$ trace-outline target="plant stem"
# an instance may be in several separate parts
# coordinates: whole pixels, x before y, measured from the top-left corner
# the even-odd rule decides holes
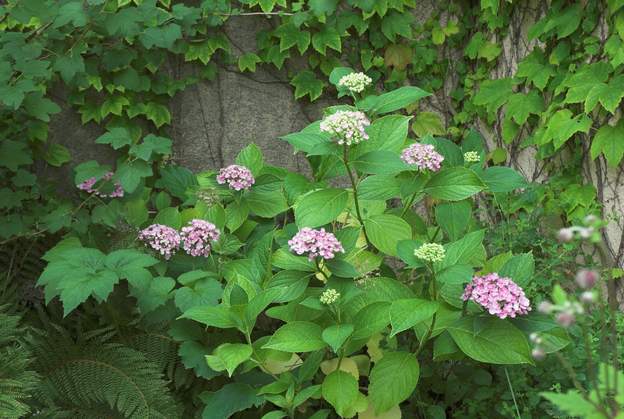
[[[507,381],[511,394],[514,405],[518,419],[521,419],[521,414],[520,414],[516,399],[515,394],[509,375],[506,367],[504,367],[504,370]]]
[[[320,266],[318,259],[315,259],[315,265],[317,269],[318,272],[322,274],[322,275],[325,279],[325,283],[326,282],[330,279],[329,278],[325,273]]]
[[[348,163],[348,147],[345,143],[343,146],[343,162],[345,166],[347,172],[352,186],[354,198],[354,203],[357,217],[362,227],[364,235],[368,248],[372,247],[369,239],[367,233],[361,213],[360,209],[359,204],[356,181]]]
[[[405,204],[401,213],[401,218],[405,215],[409,208],[411,208],[416,197],[420,191],[417,190],[417,191],[413,193],[409,199],[407,204],[406,205]]]
[[[437,312],[435,312],[432,317],[432,321],[426,333],[421,340],[417,349],[415,353],[416,357],[423,350],[426,343],[431,336],[435,327],[437,315]],[[427,267],[431,274],[432,288],[432,292],[431,294],[433,302],[437,300],[437,291],[436,278],[432,267],[427,263]]]

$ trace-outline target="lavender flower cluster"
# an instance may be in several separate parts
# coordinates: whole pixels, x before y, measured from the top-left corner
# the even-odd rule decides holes
[[[168,226],[160,224],[153,224],[139,232],[138,239],[144,242],[148,246],[163,256],[166,260],[170,259],[180,246],[181,240],[180,236],[176,230]]]
[[[108,197],[111,198],[120,198],[124,196],[124,190],[119,182],[114,182],[114,190],[109,194],[101,192],[99,188],[95,188],[95,184],[99,181],[96,177],[91,177],[77,185],[77,188],[93,195],[104,198]],[[102,177],[102,181],[106,182],[111,180],[114,174],[113,172],[108,172]]]
[[[314,260],[317,256],[323,259],[334,259],[335,253],[340,252],[344,253],[344,249],[342,245],[331,232],[326,232],[324,228],[317,230],[306,227],[300,230],[288,243],[291,251],[299,255],[307,253],[310,261]]]
[[[328,116],[321,122],[320,127],[321,131],[326,132],[337,138],[339,145],[345,144],[348,145],[357,144],[368,139],[369,137],[365,130],[370,124],[370,122],[364,113],[357,111],[340,111]]]
[[[491,315],[495,315],[502,319],[509,317],[514,318],[518,315],[528,314],[531,309],[529,300],[526,297],[522,288],[515,283],[509,278],[501,277],[496,273],[491,273],[484,276],[474,276],[471,283],[466,286],[462,298],[465,301],[471,300],[487,309]]]
[[[195,257],[200,256],[206,257],[210,254],[211,248],[210,242],[219,240],[220,232],[217,227],[213,224],[204,220],[194,219],[187,226],[182,228],[181,233],[181,237],[183,241],[183,247],[187,254]]]
[[[212,241],[217,241],[220,236],[220,231],[215,225],[207,221],[199,219],[193,219],[182,229],[181,233],[170,227],[159,224],[153,224],[140,231],[138,237],[144,244],[159,253],[167,260],[179,249],[181,244],[186,253],[195,257],[201,256],[206,257],[210,254]]]
[[[401,154],[401,159],[407,164],[416,166],[417,170],[422,171],[428,170],[436,172],[436,171],[440,170],[444,157],[440,154],[436,152],[434,146],[430,144],[415,143],[404,149]]]
[[[249,169],[243,166],[233,164],[221,169],[215,180],[220,184],[227,184],[229,188],[237,191],[249,189],[255,182],[254,176]]]

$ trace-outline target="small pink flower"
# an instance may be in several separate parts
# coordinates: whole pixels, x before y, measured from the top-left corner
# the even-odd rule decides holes
[[[167,261],[176,252],[180,245],[180,236],[176,230],[167,226],[159,224],[153,224],[139,232],[138,239],[142,241],[149,247],[161,254]]]
[[[299,255],[308,253],[308,259],[312,261],[317,257],[324,259],[330,259],[334,258],[336,252],[344,253],[343,247],[333,234],[325,231],[325,229],[316,230],[306,227],[300,230],[288,243],[291,251]]]
[[[183,243],[183,248],[187,254],[196,257],[201,256],[206,257],[210,254],[211,248],[210,241],[217,241],[220,236],[220,231],[215,225],[207,221],[199,219],[193,219],[186,226],[182,228],[181,235]]]
[[[239,191],[249,189],[255,182],[254,176],[248,168],[238,165],[231,165],[227,167],[220,169],[216,179],[219,184],[228,184],[229,188]]]
[[[401,159],[407,164],[416,166],[417,170],[422,171],[429,170],[434,172],[440,170],[441,164],[444,159],[442,155],[436,152],[434,146],[430,144],[415,143],[404,149],[401,154]]]
[[[491,273],[484,276],[474,276],[471,283],[466,286],[462,299],[465,301],[471,300],[485,308],[490,314],[495,315],[502,319],[527,314],[531,309],[529,300],[526,297],[523,289],[509,278],[501,277],[496,273]]]
[[[99,180],[95,177],[91,177],[77,185],[77,188],[93,195],[104,198],[108,197],[111,198],[120,198],[124,196],[124,190],[119,182],[114,182],[114,190],[109,194],[101,192],[99,187],[94,187]],[[114,174],[113,172],[107,172],[102,178],[102,182],[107,182],[111,180]]]

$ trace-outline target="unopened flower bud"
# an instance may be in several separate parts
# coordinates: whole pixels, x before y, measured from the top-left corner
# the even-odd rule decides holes
[[[548,301],[542,301],[538,306],[538,310],[539,312],[544,314],[548,314],[552,313],[553,309],[553,304]]]
[[[531,333],[529,336],[530,341],[535,344],[538,345],[542,343],[542,338],[536,333]]]
[[[597,272],[593,270],[581,269],[576,275],[576,281],[577,285],[583,289],[592,289],[598,280],[599,276]]]
[[[587,225],[591,225],[595,223],[598,219],[595,215],[591,214],[584,218],[584,223]]]
[[[574,238],[574,234],[571,228],[563,228],[558,231],[557,237],[558,241],[563,242],[563,243],[570,242]]]
[[[546,358],[546,353],[543,348],[537,347],[532,350],[532,356],[535,360],[540,361],[541,361]]]
[[[575,322],[575,318],[574,313],[573,313],[569,311],[565,311],[560,313],[556,315],[556,320],[558,324],[565,328],[569,327]]]
[[[594,230],[592,227],[589,227],[585,228],[580,228],[579,231],[581,238],[590,238],[594,232]]]
[[[584,304],[591,304],[595,302],[595,296],[593,292],[591,291],[586,291],[581,294],[580,299]]]

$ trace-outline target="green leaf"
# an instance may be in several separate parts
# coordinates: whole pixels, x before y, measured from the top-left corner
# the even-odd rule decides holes
[[[353,375],[341,370],[336,370],[325,377],[322,386],[322,393],[323,399],[333,406],[337,414],[343,417],[353,417],[349,414],[359,395],[358,383]]]
[[[485,257],[485,252],[482,244],[486,230],[477,230],[467,234],[460,239],[445,246],[446,254],[443,261],[435,264],[434,266],[438,271],[444,268],[458,264],[474,266],[480,265]]]
[[[296,222],[299,227],[318,227],[329,223],[335,220],[343,212],[347,205],[349,194],[345,189],[323,189],[312,192],[306,195],[296,204],[294,212]]]
[[[257,390],[249,384],[239,383],[230,383],[225,385],[215,392],[202,392],[199,397],[205,405],[202,415],[202,419],[228,418],[235,413],[250,408],[254,406],[259,407],[264,401],[264,397],[256,395]]]
[[[459,201],[467,198],[483,190],[484,185],[475,172],[469,169],[461,167],[443,169],[432,177],[425,186],[425,192],[435,199],[442,199],[450,201]]]
[[[324,329],[322,333],[322,337],[323,341],[327,343],[331,347],[336,354],[339,350],[342,347],[346,340],[350,337],[354,330],[354,326],[351,324],[336,324],[328,327]]]
[[[259,147],[254,143],[250,143],[244,148],[239,152],[235,160],[236,164],[241,165],[247,167],[251,171],[254,176],[259,176],[264,164],[263,156],[261,151]]]
[[[263,346],[264,349],[272,349],[287,352],[312,352],[324,348],[326,345],[322,338],[322,330],[320,326],[314,323],[305,321],[292,321],[277,329],[271,337],[268,343]]]
[[[377,119],[366,129],[369,136],[368,140],[359,144],[358,149],[359,155],[374,151],[387,150],[399,153],[403,149],[408,133],[409,122],[411,117],[400,115],[388,115]]]
[[[524,253],[512,256],[502,267],[498,273],[502,277],[509,277],[517,284],[523,288],[527,286],[533,278],[535,265],[533,254],[529,252],[530,253]]]
[[[577,71],[572,73],[563,81],[563,85],[568,87],[564,103],[584,103],[588,97],[591,90],[601,83],[606,81],[611,71],[611,66],[607,63],[602,61],[596,63],[588,64],[581,66]]]
[[[317,99],[321,96],[323,90],[324,84],[321,80],[317,79],[314,73],[309,70],[304,70],[299,72],[296,76],[292,78],[290,84],[295,87],[294,95],[297,100],[307,95],[308,95],[311,102]]]
[[[186,286],[179,288],[175,291],[175,303],[181,312],[185,312],[193,307],[200,306],[216,306],[222,295],[222,290],[221,285],[215,278],[209,278],[200,280],[191,286]],[[177,280],[180,281],[180,276]]]
[[[601,153],[605,156],[607,162],[610,167],[617,167],[624,156],[624,141],[621,140],[624,138],[624,124],[619,120],[616,126],[605,125],[600,127],[593,138],[590,151],[592,159],[596,159]]]
[[[244,72],[248,70],[252,72],[256,72],[256,65],[262,62],[261,58],[257,54],[249,52],[241,55],[238,60],[238,65],[240,72]]]
[[[604,83],[597,83],[589,93],[585,101],[585,113],[591,113],[599,101],[604,108],[612,114],[614,114],[624,96],[624,76],[620,75],[613,78],[608,84]]]
[[[0,143],[0,166],[5,167],[16,172],[19,166],[26,165],[33,163],[31,152],[26,142],[21,142],[3,139]]]
[[[288,204],[284,195],[281,189],[281,184],[276,182],[272,184],[267,184],[256,186],[246,193],[244,200],[250,211],[258,216],[266,218],[272,218],[288,209]]]
[[[415,355],[407,352],[385,352],[380,360],[376,362],[370,373],[369,394],[369,398],[373,405],[377,414],[384,412],[408,399],[415,389],[418,382],[420,370],[418,361]]]
[[[395,111],[406,107],[431,94],[415,86],[405,86],[379,96],[369,96],[364,100],[358,103],[358,107],[365,111],[375,114],[383,114]]]
[[[416,135],[418,137],[423,137],[428,134],[435,135],[444,135],[446,132],[443,122],[439,114],[434,112],[421,112],[417,114],[417,115],[412,126],[412,130]]]
[[[379,214],[371,217],[365,220],[364,223],[369,239],[376,248],[385,253],[392,256],[397,256],[397,246],[400,240],[407,240],[412,238],[411,226],[404,220],[398,216],[387,214]]]
[[[364,200],[387,200],[399,196],[400,192],[399,181],[392,175],[375,175],[371,176],[367,176],[358,186],[358,198]]]
[[[175,281],[167,277],[153,277],[146,270],[144,274],[134,274],[128,278],[131,288],[131,294],[137,299],[140,312],[144,315],[165,304],[170,297],[172,291],[175,285]]]
[[[491,192],[499,193],[510,192],[516,189],[528,187],[527,183],[524,177],[512,168],[500,166],[487,167],[484,171],[479,173],[481,178]]]
[[[338,52],[341,52],[341,41],[339,33],[336,29],[326,25],[324,25],[322,31],[315,33],[312,37],[312,44],[315,50],[321,54],[326,56],[326,48],[328,47]]]
[[[384,17],[381,22],[381,30],[385,37],[394,43],[397,35],[410,39],[412,36],[412,24],[414,20],[414,16],[410,13],[402,13],[395,11],[393,11],[385,16]]]
[[[360,310],[355,317],[354,325],[355,330],[352,336],[353,340],[367,339],[386,328],[390,322],[390,316],[389,312],[390,308],[390,303],[385,301],[379,301],[368,305]]]
[[[113,149],[117,150],[127,145],[131,145],[133,141],[129,131],[125,128],[121,127],[116,127],[111,129],[106,133],[97,138],[95,141],[98,144],[109,144]]]
[[[275,34],[280,40],[280,51],[284,51],[296,45],[300,53],[303,54],[309,46],[310,42],[310,33],[299,28],[293,24],[283,24],[275,30]]]
[[[569,390],[565,393],[545,392],[540,393],[543,397],[547,399],[559,409],[572,417],[591,418],[599,418],[603,414],[599,414],[595,406],[584,398],[577,390]]]
[[[511,95],[507,103],[506,114],[520,125],[524,124],[527,120],[530,114],[539,115],[544,111],[544,100],[536,90],[531,90],[527,95],[519,93]]]
[[[146,118],[154,123],[154,125],[158,128],[165,124],[170,124],[171,120],[171,115],[167,107],[167,106],[158,103],[152,102],[148,102],[145,106],[144,110]]]
[[[466,355],[478,361],[495,364],[533,364],[527,339],[523,333],[509,322],[493,317],[462,317],[447,328],[455,342]]]
[[[403,161],[396,152],[385,150],[378,150],[369,152],[355,159],[352,163],[359,172],[372,174],[395,174],[411,169]]]
[[[187,190],[195,188],[198,184],[197,179],[193,173],[188,169],[180,166],[172,165],[168,165],[160,170],[160,179],[158,179],[155,186],[164,189],[175,197],[179,198],[183,201],[187,199]]]
[[[197,321],[210,327],[225,328],[236,328],[236,323],[233,315],[230,311],[229,308],[223,305],[217,306],[195,306],[185,312],[181,317]]]
[[[218,346],[215,350],[212,355],[206,355],[206,361],[212,370],[219,371],[227,370],[228,376],[231,377],[236,367],[250,358],[253,352],[253,350],[251,346],[247,344],[225,343]]]
[[[458,240],[468,227],[472,217],[472,204],[467,200],[461,200],[463,201],[451,202],[446,202],[438,204],[435,208],[435,219],[438,224],[448,236],[450,240]]]
[[[419,323],[431,318],[437,310],[439,306],[438,302],[425,300],[417,298],[412,298],[410,299],[401,299],[393,301],[390,310],[390,318],[392,327],[392,331],[390,337],[394,336],[399,333],[410,328]]]

